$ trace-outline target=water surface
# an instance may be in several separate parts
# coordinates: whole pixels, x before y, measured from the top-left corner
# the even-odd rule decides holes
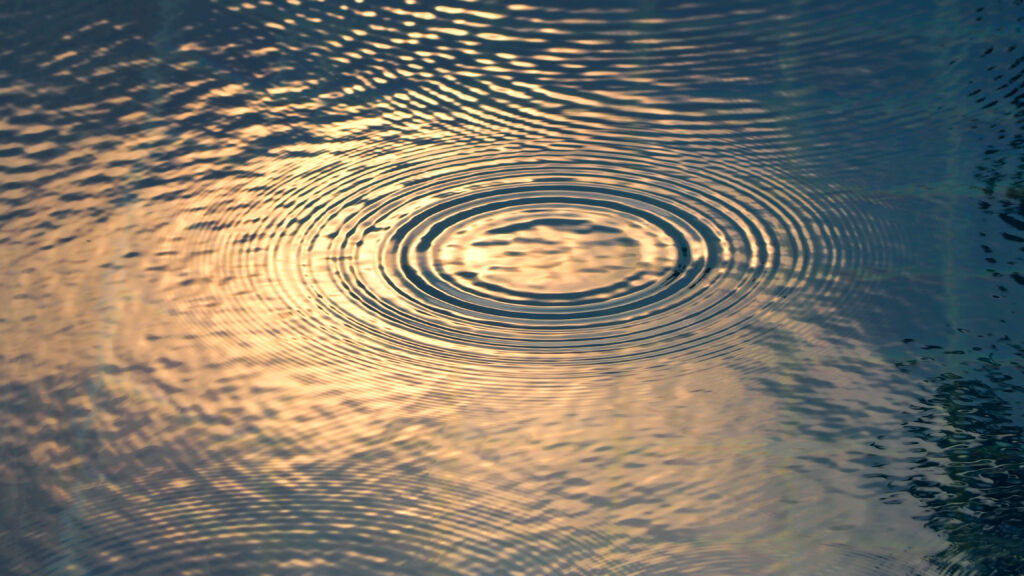
[[[78,2],[50,0],[0,5],[0,295],[0,572],[7,574],[518,574],[1013,575],[1023,573],[1024,332],[1019,317],[1024,292],[1024,59],[1020,2],[869,2],[832,7],[808,2],[579,3],[234,1]]]

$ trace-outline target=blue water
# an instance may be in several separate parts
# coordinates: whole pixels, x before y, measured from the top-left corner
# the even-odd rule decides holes
[[[1024,6],[1019,2],[655,2],[323,2],[310,0],[109,2],[5,0],[0,12],[0,575],[259,574],[1024,575],[1024,100]]]

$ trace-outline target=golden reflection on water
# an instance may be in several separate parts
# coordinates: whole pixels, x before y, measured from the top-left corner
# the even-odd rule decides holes
[[[458,571],[467,537],[484,547],[515,534],[516,546],[529,548],[553,530],[574,534],[596,572],[629,572],[624,554],[650,564],[691,562],[696,573],[716,566],[789,566],[775,555],[774,534],[788,529],[773,503],[798,480],[786,470],[794,457],[765,432],[779,427],[777,401],[742,384],[750,373],[731,351],[763,369],[780,365],[777,350],[762,332],[826,341],[819,327],[802,323],[762,291],[728,305],[710,304],[709,312],[728,320],[730,306],[756,306],[757,330],[725,324],[697,356],[671,352],[676,328],[617,311],[610,326],[587,327],[591,319],[535,320],[555,325],[553,338],[514,314],[538,312],[545,298],[613,285],[592,307],[671,283],[681,242],[688,258],[718,269],[693,275],[690,291],[714,290],[714,282],[733,282],[730,292],[763,282],[791,289],[802,279],[779,272],[804,260],[799,241],[765,232],[775,224],[741,220],[701,236],[702,214],[674,239],[664,231],[674,216],[653,179],[637,185],[596,164],[613,153],[602,146],[576,145],[578,162],[525,150],[513,140],[469,161],[455,149],[410,143],[385,150],[354,140],[326,147],[284,151],[254,161],[244,175],[144,191],[161,203],[138,202],[39,255],[33,245],[5,249],[7,264],[20,271],[6,293],[24,295],[22,315],[3,341],[9,379],[31,382],[55,371],[86,374],[88,386],[71,392],[88,416],[102,462],[75,457],[75,444],[39,441],[29,456],[36,466],[65,462],[46,486],[62,505],[81,505],[105,530],[132,530],[133,521],[104,506],[133,511],[162,527],[148,533],[142,551],[217,541],[255,544],[262,538],[323,534],[322,524],[303,527],[302,516],[243,520],[237,528],[218,527],[219,503],[206,501],[205,492],[243,500],[255,507],[275,505],[265,486],[317,499],[327,463],[358,462],[381,450],[388,462],[358,470],[334,487],[344,499],[383,482],[387,490],[425,489],[432,501],[415,498],[402,508],[354,509],[327,534],[361,533],[372,514],[386,513],[380,531],[394,530],[395,546],[435,550],[431,561]],[[517,208],[482,211],[441,230],[436,268],[452,279],[448,293],[463,298],[459,281],[501,288],[474,299],[509,298],[508,316],[448,317],[437,302],[400,302],[391,282],[404,272],[396,265],[391,278],[379,275],[395,248],[386,240],[405,223],[447,202],[455,206],[489,188],[500,191],[484,201],[524,200]],[[83,472],[120,461],[146,463],[136,477],[99,478]],[[563,347],[561,339],[582,332],[623,363]],[[718,184],[693,189],[705,205],[726,214],[746,214],[709,196]],[[831,522],[856,525],[859,505],[847,498]],[[182,175],[195,163],[224,160],[211,151],[180,155]],[[403,516],[440,524],[437,532],[403,532]],[[383,139],[380,122],[347,123],[345,130]],[[377,314],[367,301],[410,307],[405,316]],[[332,240],[355,234],[362,252],[340,253]],[[47,437],[54,421],[25,422],[25,432]],[[800,485],[803,503],[825,502],[826,493]],[[387,563],[373,552],[351,551],[360,563]],[[614,333],[636,321],[653,326],[645,331]],[[487,322],[512,318],[497,338]],[[153,450],[175,454],[176,463],[147,455]],[[586,185],[608,204],[588,204]],[[408,193],[414,182],[445,185]],[[554,310],[573,309],[573,301],[555,301]],[[405,465],[428,470],[409,476],[400,471]],[[81,496],[103,488],[106,500]],[[705,160],[689,158],[693,166],[714,167]],[[365,285],[344,284],[362,273]],[[760,234],[768,244],[744,243]]]
[[[705,62],[702,45],[611,24],[606,13],[546,11],[530,6],[342,7],[336,17],[268,18],[269,3],[240,3],[227,10],[250,14],[262,31],[326,37],[316,62],[360,66],[356,72],[305,77],[206,77],[218,64],[213,37],[168,47],[165,73],[203,72],[188,83],[150,75],[155,104],[117,118],[125,137],[98,133],[64,142],[61,155],[29,172],[46,193],[24,201],[38,211],[3,229],[4,333],[4,381],[24,383],[30,409],[10,415],[31,448],[17,462],[76,523],[53,517],[38,531],[96,563],[125,568],[203,557],[255,563],[264,571],[356,566],[372,573],[396,560],[410,573],[493,573],[512,564],[522,573],[774,573],[834,564],[839,553],[827,545],[846,542],[871,513],[855,480],[802,475],[801,459],[829,456],[864,439],[817,441],[792,434],[791,399],[759,387],[764,374],[792,384],[807,363],[872,357],[868,346],[836,336],[857,326],[842,313],[857,306],[863,263],[886,258],[872,247],[888,241],[887,229],[820,180],[794,170],[784,126],[759,101],[694,89],[738,80],[722,53]],[[865,406],[863,420],[879,419],[870,388],[854,390],[849,373],[827,373],[839,405]],[[0,129],[23,136],[63,130],[57,120],[13,124],[0,118]],[[246,48],[245,57],[274,56],[280,69],[290,61],[278,46]],[[631,25],[687,27],[690,19],[641,18]],[[113,110],[126,103],[121,95],[84,106]],[[10,169],[33,165],[16,156],[2,158]],[[11,467],[1,467],[11,484],[27,482]],[[131,192],[112,207],[111,189]],[[209,109],[223,125],[203,124]],[[373,24],[384,12],[402,20]],[[644,45],[644,62],[629,61]]]
[[[511,363],[496,349],[493,364],[464,365],[463,349],[480,351],[468,344],[447,343],[446,363],[407,366],[395,357],[375,361],[356,329],[336,325],[337,347],[356,347],[351,356],[322,356],[307,347],[326,345],[294,330],[302,310],[257,288],[282,282],[299,267],[289,252],[277,252],[263,267],[244,260],[247,244],[221,240],[224,231],[193,227],[205,209],[225,200],[195,195],[169,213],[133,209],[78,237],[90,254],[59,245],[20,278],[36,292],[17,338],[5,338],[5,358],[31,357],[11,366],[10,378],[31,382],[58,367],[67,372],[111,366],[89,376],[93,391],[76,390],[107,462],[148,462],[135,479],[83,478],[80,466],[103,466],[74,456],[73,444],[40,441],[30,457],[40,465],[58,460],[72,465],[47,482],[66,506],[101,486],[114,492],[112,505],[167,528],[150,528],[146,536],[151,552],[218,541],[228,543],[273,545],[282,535],[353,534],[365,530],[372,510],[352,509],[329,529],[309,519],[312,510],[297,509],[295,519],[250,519],[233,529],[217,527],[225,512],[203,495],[210,491],[259,506],[276,506],[271,489],[323,500],[328,510],[365,490],[426,490],[430,502],[417,497],[399,509],[377,503],[383,524],[374,540],[395,529],[393,547],[434,551],[431,562],[459,571],[468,538],[482,548],[515,534],[520,555],[555,531],[575,535],[571,544],[589,550],[576,563],[599,572],[630,572],[625,557],[654,566],[688,565],[698,574],[720,565],[783,573],[794,567],[777,556],[777,535],[793,528],[774,503],[794,496],[817,511],[812,522],[823,523],[822,504],[838,498],[787,471],[796,453],[765,433],[780,427],[778,401],[744,386],[745,374],[730,367],[727,356],[703,362],[699,371],[665,363],[563,365],[537,362],[544,355],[513,354]],[[611,243],[554,267],[571,280],[564,266],[592,269],[608,260],[658,263],[665,241],[652,231],[654,254],[641,259],[633,246]],[[331,488],[318,470],[328,463],[358,462],[378,450],[388,453],[385,467],[426,466],[424,476],[366,468]],[[248,207],[238,221],[263,227],[276,215],[243,191],[228,189],[232,201]],[[85,496],[87,513],[110,531],[131,530],[135,522]],[[835,525],[858,525],[860,504],[846,497],[835,508]],[[528,237],[564,245],[561,235],[578,232],[539,227]],[[490,280],[535,291],[537,277],[509,275]],[[190,455],[178,464],[144,456],[154,447]],[[386,564],[386,553],[352,551],[348,561]],[[549,270],[526,253],[511,257],[522,269]],[[402,525],[407,516],[439,526],[424,534]],[[744,353],[775,367],[770,348],[757,355],[750,340]],[[46,438],[53,422],[43,421],[23,430]],[[74,281],[75,290],[42,270],[62,270]],[[803,563],[828,552],[804,543]],[[478,261],[507,262],[484,247]],[[824,342],[817,328],[804,326],[800,334]],[[795,321],[780,311],[777,323],[795,328]],[[342,501],[319,491],[318,485],[340,492]],[[125,429],[125,409],[134,427]],[[599,232],[587,241],[608,240]],[[142,255],[124,257],[128,247]],[[577,289],[568,279],[561,290]]]

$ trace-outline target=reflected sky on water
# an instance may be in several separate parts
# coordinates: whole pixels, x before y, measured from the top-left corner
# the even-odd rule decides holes
[[[717,3],[282,2],[75,2],[47,0],[0,5],[0,360],[0,572],[14,574],[1019,574],[1021,570],[1021,326],[1024,166],[1022,6],[1016,2]]]

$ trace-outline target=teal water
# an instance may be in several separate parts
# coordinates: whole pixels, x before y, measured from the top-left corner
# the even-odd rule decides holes
[[[834,4],[800,2],[590,3],[227,1],[91,2],[7,0],[0,10],[0,574],[513,574],[1016,575],[1024,573],[1024,328],[1019,318],[1024,296],[1024,6],[1015,1]]]

